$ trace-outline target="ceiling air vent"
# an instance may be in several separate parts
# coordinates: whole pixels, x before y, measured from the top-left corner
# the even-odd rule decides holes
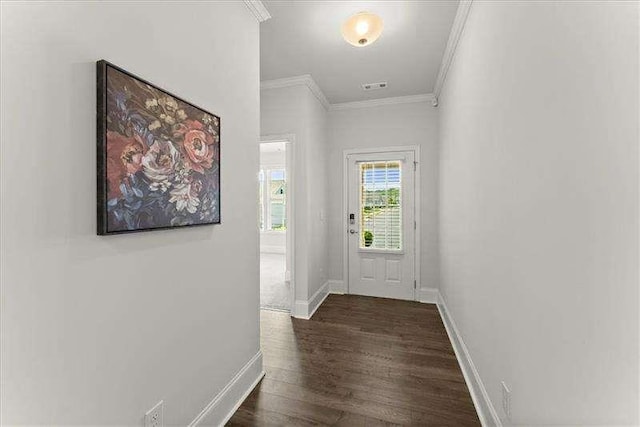
[[[387,82],[380,82],[376,83],[372,83],[362,84],[362,86],[363,90],[368,91],[372,90],[385,89],[387,86]]]

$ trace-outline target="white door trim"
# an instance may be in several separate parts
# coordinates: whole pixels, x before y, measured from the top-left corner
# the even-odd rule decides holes
[[[297,220],[295,210],[295,187],[296,183],[295,156],[295,143],[296,139],[295,134],[273,134],[269,135],[262,135],[260,138],[260,143],[279,142],[284,142],[286,145],[286,162],[285,166],[287,181],[286,214],[287,219],[286,256],[289,261],[290,269],[290,283],[291,287],[290,308],[290,314],[293,315],[294,309],[296,290],[295,270],[296,266],[295,235],[295,229]]]
[[[348,198],[349,172],[348,156],[355,154],[370,154],[381,153],[413,151],[416,165],[414,176],[414,215],[416,226],[414,236],[415,240],[414,244],[415,256],[414,268],[416,284],[414,288],[414,300],[419,300],[419,291],[421,288],[421,241],[420,237],[421,233],[421,189],[420,168],[421,162],[420,151],[420,147],[416,145],[408,146],[384,147],[371,148],[353,149],[343,150],[343,190],[342,213],[343,253],[343,278],[345,293],[349,294],[349,261],[348,234],[349,224],[347,219],[349,202]]]

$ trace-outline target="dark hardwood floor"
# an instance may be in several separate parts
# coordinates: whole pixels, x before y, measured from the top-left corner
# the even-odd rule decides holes
[[[347,295],[330,295],[310,320],[293,319],[286,313],[262,311],[261,318],[262,346],[266,376],[239,408],[227,426],[297,426],[320,425],[349,426],[426,425],[477,426],[481,425],[436,306],[432,304]]]

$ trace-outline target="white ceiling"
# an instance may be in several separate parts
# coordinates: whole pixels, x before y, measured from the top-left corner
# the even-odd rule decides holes
[[[320,1],[262,0],[272,17],[261,25],[261,81],[310,74],[332,104],[380,98],[432,93],[459,0],[371,1]],[[349,45],[341,36],[340,26],[350,15],[362,11],[377,13],[384,20],[384,29],[380,38],[372,45],[360,48]],[[362,90],[361,84],[388,81],[388,88],[366,92]]]

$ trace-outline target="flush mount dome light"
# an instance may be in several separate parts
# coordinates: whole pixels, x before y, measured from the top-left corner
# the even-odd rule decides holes
[[[365,12],[360,12],[350,17],[342,26],[342,34],[345,40],[353,46],[362,47],[369,45],[379,38],[383,29],[383,23],[381,18],[373,13]]]

